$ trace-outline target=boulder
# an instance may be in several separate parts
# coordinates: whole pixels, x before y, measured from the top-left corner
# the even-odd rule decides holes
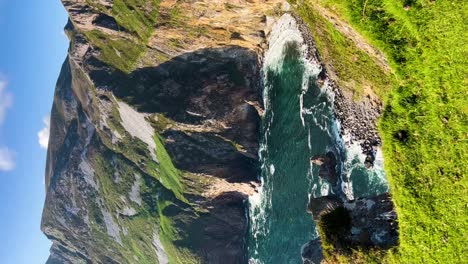
[[[324,155],[316,155],[311,158],[311,162],[315,165],[319,166],[319,171],[318,175],[323,179],[325,180],[334,186],[337,184],[337,175],[336,168],[337,162],[335,154],[333,152],[329,152]]]

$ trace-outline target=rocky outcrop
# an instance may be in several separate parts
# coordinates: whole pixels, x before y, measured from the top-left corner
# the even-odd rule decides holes
[[[312,157],[310,162],[318,166],[319,166],[319,170],[318,175],[334,186],[336,186],[338,178],[336,167],[337,166],[337,162],[335,154],[332,152],[328,152],[327,154],[323,155],[317,155]]]
[[[389,194],[385,193],[377,196],[361,198],[355,200],[344,204],[345,208],[350,212],[351,226],[350,232],[346,234],[342,234],[345,241],[353,246],[360,247],[375,247],[383,249],[387,249],[398,245],[398,228],[397,215],[393,203]]]
[[[245,263],[247,222],[245,199],[257,189],[259,123],[263,110],[259,84],[261,63],[268,33],[274,20],[289,6],[280,1],[217,1],[213,0],[185,1],[116,1],[62,0],[70,16],[66,31],[70,39],[70,48],[57,83],[51,117],[51,131],[46,170],[46,198],[41,229],[53,243],[49,263]],[[351,225],[339,238],[353,246],[393,246],[396,229],[389,197],[368,198],[346,203],[338,196],[312,201],[310,210],[319,221],[339,209],[348,213]],[[379,108],[374,105],[360,108],[334,86],[337,119],[343,123],[342,132],[351,132],[353,139],[363,141],[363,151],[369,154],[369,164],[373,163],[372,148],[380,143],[374,123]],[[312,158],[319,167],[319,175],[335,186],[339,185],[336,167],[338,158],[332,153]],[[304,261],[317,262],[323,254],[318,241],[311,241],[303,250]],[[309,43],[311,57],[321,60],[302,23],[302,29]],[[371,222],[359,222],[364,215],[371,215]],[[329,77],[324,70],[320,75],[322,81]]]
[[[321,243],[320,239],[316,239],[309,242],[303,247],[302,252],[303,263],[306,264],[320,264],[324,258],[323,252],[322,250]]]
[[[342,202],[334,196],[330,196],[311,199],[309,207],[310,211],[320,227],[323,238],[326,242],[330,244],[338,251],[345,252],[351,249],[363,248],[367,249],[374,248],[387,249],[398,245],[398,230],[397,217],[393,203],[389,194],[386,193],[372,197],[359,198],[353,201],[346,202]]]

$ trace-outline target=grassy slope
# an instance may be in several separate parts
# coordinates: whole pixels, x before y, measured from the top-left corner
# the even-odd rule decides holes
[[[385,260],[389,262],[406,263],[462,263],[467,257],[467,223],[468,185],[466,177],[466,160],[468,160],[467,127],[468,106],[466,85],[468,41],[464,24],[467,18],[468,3],[464,1],[453,2],[445,1],[436,1],[352,0],[348,1],[330,0],[309,0],[315,4],[319,4],[327,8],[346,20],[378,47],[386,53],[399,79],[390,95],[385,98],[386,108],[380,125],[384,141],[384,153],[386,160],[386,168],[399,216],[401,235],[401,245],[397,251],[386,256]],[[313,13],[303,12],[302,17],[313,17]],[[299,10],[307,9],[304,4]]]
[[[199,259],[192,250],[184,246],[175,246],[179,241],[184,239],[183,232],[175,223],[175,218],[179,219],[183,217],[193,218],[197,216],[193,211],[187,209],[183,212],[179,209],[173,209],[169,216],[164,210],[170,206],[177,208],[190,206],[184,194],[191,191],[182,182],[184,178],[183,172],[175,168],[158,133],[162,131],[157,126],[154,138],[156,145],[156,154],[160,163],[155,163],[150,156],[146,144],[128,134],[123,127],[121,118],[115,102],[112,113],[107,120],[108,127],[123,136],[115,145],[106,134],[100,134],[100,139],[106,147],[93,150],[92,162],[99,185],[98,195],[90,199],[88,206],[95,247],[89,252],[94,261],[103,260],[111,252],[127,263],[154,263],[158,258],[153,247],[153,236],[155,227],[158,231],[160,240],[171,263],[198,263]],[[98,196],[101,203],[102,208],[111,213],[113,219],[120,227],[121,246],[112,238],[108,235],[103,215],[99,206],[95,201]],[[129,194],[136,180],[135,174],[141,175],[140,195],[143,203],[139,204],[130,201]],[[130,217],[118,215],[118,212],[128,206],[134,208],[138,214]],[[159,116],[160,123],[151,122],[153,126],[160,125],[169,122],[163,115]],[[85,83],[88,79],[81,72],[77,72],[78,80]],[[90,84],[93,102],[97,104],[94,87]],[[119,181],[116,183],[116,174],[118,174]],[[127,235],[124,234],[123,229],[127,229]],[[98,115],[92,118],[100,118]],[[121,197],[125,197],[126,203]],[[136,164],[146,164],[141,166]]]
[[[87,0],[87,3],[99,12],[104,13],[115,18],[118,24],[127,34],[109,35],[97,29],[85,32],[84,33],[86,37],[92,44],[96,48],[100,50],[101,54],[101,59],[108,64],[124,72],[129,72],[133,69],[138,58],[143,54],[148,40],[154,30],[158,15],[159,6],[160,0],[114,0],[112,10],[108,10],[97,1],[93,0]]]
[[[117,212],[126,206],[120,198],[128,194],[135,180],[134,173],[140,171],[134,167],[143,160],[145,165],[141,189],[142,205],[133,204],[129,205],[137,210],[137,215],[130,217],[115,216],[114,221],[118,222],[119,226],[128,230],[128,234],[124,235],[122,229],[120,233],[123,246],[118,245],[107,233],[98,204],[90,203],[90,209],[93,213],[90,218],[92,224],[96,248],[107,249],[95,252],[93,256],[96,260],[105,258],[109,251],[113,252],[128,263],[154,263],[157,259],[152,243],[154,228],[159,229],[159,237],[168,257],[170,263],[199,263],[200,261],[191,249],[175,244],[186,238],[183,231],[178,228],[174,220],[186,217],[197,217],[191,210],[179,211],[174,216],[174,208],[170,216],[166,215],[165,209],[171,206],[177,208],[181,205],[190,206],[184,195],[187,190],[182,182],[184,173],[175,168],[157,132],[154,137],[156,145],[156,154],[159,160],[157,164],[150,158],[145,144],[137,139],[126,136],[116,145],[112,144],[107,136],[101,137],[105,145],[112,149],[115,154],[103,153],[97,153],[94,163],[96,170],[96,175],[101,185],[99,193],[105,209],[110,212]],[[100,51],[100,59],[107,64],[127,73],[133,70],[136,62],[143,53],[147,42],[153,31],[158,17],[159,0],[114,0],[112,10],[108,10],[97,1],[93,0],[87,0],[87,3],[99,12],[114,17],[122,30],[121,34],[113,34],[109,35],[99,29],[83,32],[89,42]],[[123,135],[127,134],[122,126],[118,109],[114,109],[108,123],[111,129]],[[112,179],[116,169],[112,163],[112,158],[118,164],[121,182],[115,183]],[[160,122],[151,124],[159,131],[158,125],[165,126]],[[177,14],[171,14],[172,21],[176,21]],[[161,120],[165,120],[162,115]]]

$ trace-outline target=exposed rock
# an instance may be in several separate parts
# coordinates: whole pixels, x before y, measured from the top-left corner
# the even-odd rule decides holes
[[[202,194],[206,197],[215,198],[225,193],[230,192],[237,192],[244,195],[246,197],[254,195],[257,191],[259,185],[257,182],[241,183],[230,183],[224,179],[220,179],[214,178],[213,182],[207,190]]]
[[[322,178],[326,180],[331,184],[334,186],[337,184],[337,172],[336,170],[337,162],[335,154],[332,152],[328,152],[327,154],[323,155],[317,155],[312,157],[310,162],[318,166],[319,166],[319,171],[318,175]]]
[[[118,102],[118,109],[122,120],[122,124],[126,131],[130,133],[131,136],[136,137],[148,145],[148,149],[154,161],[158,162],[156,155],[156,145],[153,138],[155,133],[154,129],[146,120],[145,114],[139,113],[133,109],[133,108],[122,102]]]
[[[377,122],[383,109],[383,104],[377,96],[367,96],[360,101],[356,101],[351,93],[344,91],[338,86],[336,76],[334,72],[325,66],[317,49],[309,28],[302,20],[299,16],[293,14],[298,23],[300,29],[303,35],[304,40],[308,47],[308,59],[318,63],[322,66],[322,71],[319,75],[317,81],[320,86],[326,83],[332,89],[334,96],[333,102],[335,115],[340,124],[340,135],[350,135],[349,141],[344,144],[351,144],[356,141],[360,143],[362,151],[367,157],[367,167],[372,167],[375,160],[375,149],[383,144],[378,133]],[[368,44],[363,42],[362,46],[369,52],[377,52]],[[385,59],[382,55],[380,62],[388,68]],[[361,41],[354,31],[353,36]],[[372,53],[372,56],[381,56],[381,54]]]
[[[332,245],[335,250],[347,253],[350,248],[377,248],[386,249],[398,245],[398,225],[396,213],[390,195],[386,193],[373,197],[361,197],[354,201],[348,201],[347,189],[343,187],[334,189],[334,194],[323,197],[311,198],[309,205],[309,210],[322,230],[321,234],[326,237],[321,239]],[[334,96],[334,108],[335,116],[340,125],[340,135],[348,147],[356,141],[360,144],[362,152],[365,156],[365,167],[370,168],[374,165],[377,150],[382,144],[376,125],[384,104],[374,95],[365,97],[362,101],[356,102],[351,94],[344,91],[338,87],[336,76],[332,69],[326,67],[317,49],[309,28],[296,14],[295,16],[308,48],[308,59],[322,65],[322,71],[318,76],[317,85],[322,86],[326,84],[332,89]],[[318,175],[333,184],[343,185],[343,181],[336,174],[337,163],[342,157],[331,156],[327,154],[312,157],[311,162],[320,167]],[[360,37],[355,31],[352,30],[343,34],[349,37],[355,42],[359,42],[357,46],[376,59],[383,69],[389,70],[385,57]],[[323,256],[319,250],[313,251],[310,245],[321,246],[320,240],[314,240],[305,246],[303,254],[305,263],[316,263]],[[340,32],[345,28],[342,21],[338,21],[337,28]],[[327,14],[323,14],[328,20],[335,20]],[[372,95],[372,90],[367,92]]]
[[[140,194],[141,188],[141,176],[138,174],[134,174],[135,176],[135,181],[133,184],[129,193],[129,196],[130,200],[136,203],[140,206],[142,205],[142,199]]]
[[[104,14],[100,13],[102,14],[98,14],[93,20],[92,23],[94,26],[106,28],[117,31],[125,31],[127,30],[123,27],[118,25],[117,21],[112,17],[108,15]]]
[[[352,227],[350,231],[346,236],[346,240],[353,245],[357,246],[376,247],[386,249],[398,245],[398,228],[397,215],[393,203],[389,194],[385,192],[384,194],[372,197],[362,198],[343,204],[349,210],[351,219]]]
[[[337,197],[333,195],[329,196],[324,196],[316,198],[313,198],[310,200],[308,209],[311,214],[312,212],[312,215],[315,221],[319,221],[322,215],[327,214],[331,212],[337,208],[343,205],[342,201]]]
[[[320,239],[316,239],[309,242],[303,247],[302,252],[303,263],[306,264],[320,264],[324,258]]]
[[[276,18],[265,15],[276,13],[277,4],[282,4],[285,11],[291,7],[281,1],[235,1],[235,7],[228,1],[207,0],[195,1],[162,0],[157,10],[158,20],[153,32],[130,73],[122,72],[104,60],[104,52],[88,40],[85,33],[95,30],[119,41],[135,40],[138,36],[121,26],[112,15],[113,1],[62,0],[71,18],[65,29],[72,43],[57,84],[52,112],[51,132],[46,171],[46,199],[41,229],[53,243],[48,263],[134,263],[168,263],[172,255],[206,263],[246,263],[246,238],[247,226],[245,198],[257,192],[255,182],[258,171],[258,129],[263,110],[259,82],[263,51],[266,46],[266,38]],[[317,219],[346,205],[353,225],[344,236],[353,245],[362,245],[368,241],[377,246],[393,245],[396,227],[388,197],[372,198],[344,204],[336,197],[325,197],[311,202],[310,209]],[[370,165],[373,161],[372,149],[381,143],[375,125],[382,104],[355,104],[349,96],[342,94],[324,70],[320,77],[321,82],[328,81],[334,90],[336,115],[342,124],[343,133],[350,132],[353,140],[362,141]],[[336,184],[336,157],[328,155],[313,158],[320,167],[320,175],[332,184]],[[318,241],[312,241],[302,250],[305,261],[318,262],[322,255]],[[309,44],[311,58],[320,59],[304,24],[299,24]],[[373,217],[369,224],[355,222],[367,213]],[[150,13],[147,6],[139,6],[146,15]],[[121,57],[120,51],[114,48],[115,56]],[[370,235],[361,239],[363,232]]]
[[[152,245],[154,246],[154,250],[155,250],[158,257],[158,263],[161,264],[168,264],[169,262],[168,256],[166,254],[164,250],[164,248],[161,242],[158,230],[158,227],[155,227],[155,230],[153,236]]]
[[[314,219],[320,227],[325,240],[337,250],[341,252],[348,252],[349,249],[363,249],[374,248],[387,249],[398,245],[398,226],[397,217],[392,200],[388,192],[377,196],[362,198],[348,202],[343,202],[335,196],[329,196],[316,198],[312,198],[309,205],[309,209],[313,215]],[[315,258],[320,254],[316,252],[307,255],[306,259],[313,260],[308,258]],[[311,242],[315,245],[321,245],[315,240]]]

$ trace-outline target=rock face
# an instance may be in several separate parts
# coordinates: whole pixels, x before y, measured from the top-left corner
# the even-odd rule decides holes
[[[65,28],[71,44],[57,84],[52,112],[51,132],[46,169],[46,198],[41,229],[53,243],[49,263],[246,263],[245,235],[247,230],[246,197],[255,192],[258,163],[258,134],[261,106],[259,83],[259,71],[265,36],[280,1],[170,1],[117,1],[63,1],[71,19]]]
[[[302,254],[303,262],[305,264],[320,264],[321,262],[324,258],[320,239],[315,239],[317,240],[313,240],[306,244],[302,250]]]
[[[347,135],[349,138],[345,144],[351,144],[356,141],[360,143],[362,151],[366,156],[366,166],[369,168],[374,165],[376,149],[382,145],[382,142],[378,132],[377,123],[383,109],[383,105],[380,99],[370,90],[370,95],[358,101],[354,100],[352,94],[341,89],[338,85],[337,77],[332,68],[327,67],[318,51],[308,25],[306,25],[298,15],[294,15],[297,20],[305,41],[308,47],[308,59],[318,63],[322,66],[322,71],[318,76],[317,82],[320,84],[327,82],[333,91],[334,97],[333,105],[334,107],[334,114],[336,118],[340,123],[340,132],[341,136]],[[345,26],[346,30],[357,34],[349,26]],[[386,69],[390,66],[383,61],[382,63]],[[335,28],[338,25],[334,24]]]
[[[397,246],[399,240],[397,216],[393,203],[389,194],[386,193],[372,197],[360,198],[356,200],[344,203],[334,196],[329,196],[310,199],[309,209],[319,226],[321,238],[313,240],[304,247],[302,255],[305,263],[312,263],[316,264],[321,263],[324,258],[322,250],[322,241],[331,246],[333,251],[339,254],[350,254],[352,249],[388,249]]]
[[[389,194],[385,193],[377,196],[365,198],[360,198],[351,202],[345,203],[345,208],[350,212],[351,224],[351,229],[349,233],[343,234],[344,240],[354,246],[375,247],[387,249],[398,245],[398,234],[397,215],[393,203]]]
[[[319,166],[319,171],[318,175],[330,183],[335,186],[337,183],[337,172],[336,170],[337,162],[335,154],[332,152],[328,152],[327,154],[314,156],[311,159],[311,163],[315,164],[315,165]]]

